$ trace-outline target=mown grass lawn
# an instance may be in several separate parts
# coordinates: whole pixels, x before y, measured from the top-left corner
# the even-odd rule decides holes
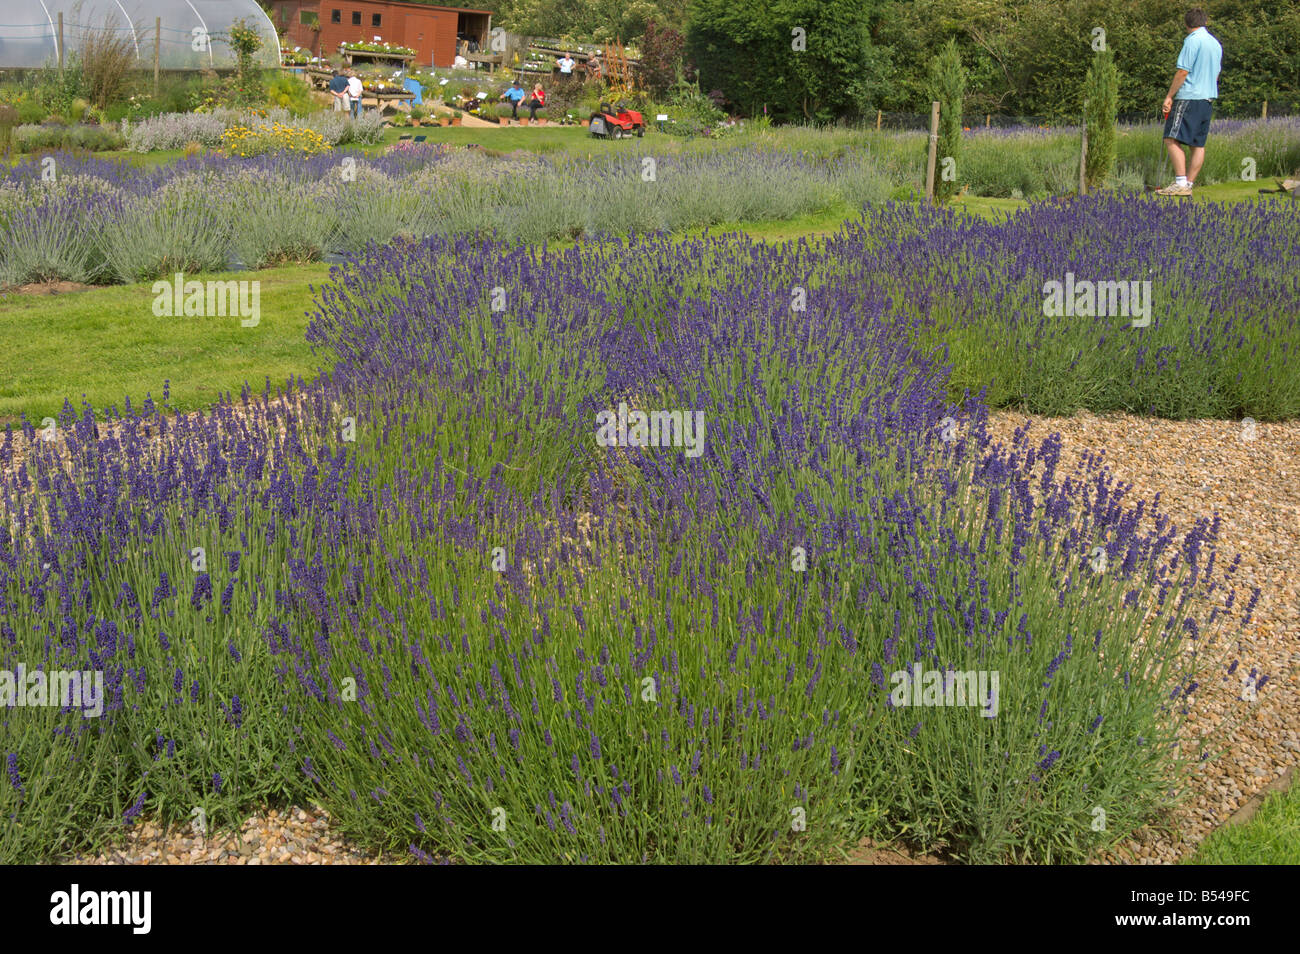
[[[1265,800],[1256,814],[1245,824],[1221,828],[1205,840],[1194,855],[1184,863],[1195,865],[1300,865],[1300,786],[1292,784],[1288,792],[1276,792]]]
[[[0,428],[25,416],[35,422],[58,413],[66,397],[76,403],[84,396],[98,411],[115,404],[120,408],[128,395],[135,406],[149,394],[160,401],[165,379],[170,379],[170,405],[186,411],[210,405],[223,390],[237,392],[245,381],[260,389],[267,378],[280,385],[292,374],[312,379],[319,365],[305,340],[311,284],[327,280],[330,265],[311,264],[247,272],[203,275],[203,279],[260,281],[260,323],[255,327],[243,327],[239,318],[161,318],[154,316],[152,282],[47,295],[11,293],[0,296],[0,333],[7,343],[0,363]]]

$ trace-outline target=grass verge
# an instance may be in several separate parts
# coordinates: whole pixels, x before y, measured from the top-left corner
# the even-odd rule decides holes
[[[1300,865],[1300,786],[1292,784],[1289,791],[1272,793],[1262,804],[1258,812],[1246,824],[1226,826],[1213,833],[1185,864],[1195,865]]]

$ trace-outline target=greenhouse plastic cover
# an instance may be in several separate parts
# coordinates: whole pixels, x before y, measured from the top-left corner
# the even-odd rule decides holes
[[[236,64],[227,36],[231,23],[241,18],[263,36],[264,44],[254,57],[257,65],[267,67],[280,65],[279,41],[274,27],[256,0],[0,0],[0,68],[32,68],[57,65],[58,53],[57,30],[59,12],[63,14],[64,60],[74,57],[88,35],[109,31],[115,36],[128,36],[135,49],[141,69],[153,67],[157,22],[160,17],[159,63],[163,70],[230,68]]]

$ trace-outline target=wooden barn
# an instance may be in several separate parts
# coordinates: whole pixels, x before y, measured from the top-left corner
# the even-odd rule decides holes
[[[340,42],[379,41],[415,49],[415,66],[451,67],[460,48],[484,50],[488,46],[492,13],[485,10],[450,8],[419,3],[388,0],[271,0],[271,20],[284,34],[282,44],[288,48],[298,46],[314,55],[329,56],[337,53]]]

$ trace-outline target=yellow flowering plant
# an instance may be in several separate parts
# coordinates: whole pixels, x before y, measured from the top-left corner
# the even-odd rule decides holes
[[[239,124],[227,128],[221,137],[221,148],[229,155],[247,157],[276,152],[286,152],[308,156],[321,154],[330,151],[331,145],[315,130],[279,122],[268,124]]]

